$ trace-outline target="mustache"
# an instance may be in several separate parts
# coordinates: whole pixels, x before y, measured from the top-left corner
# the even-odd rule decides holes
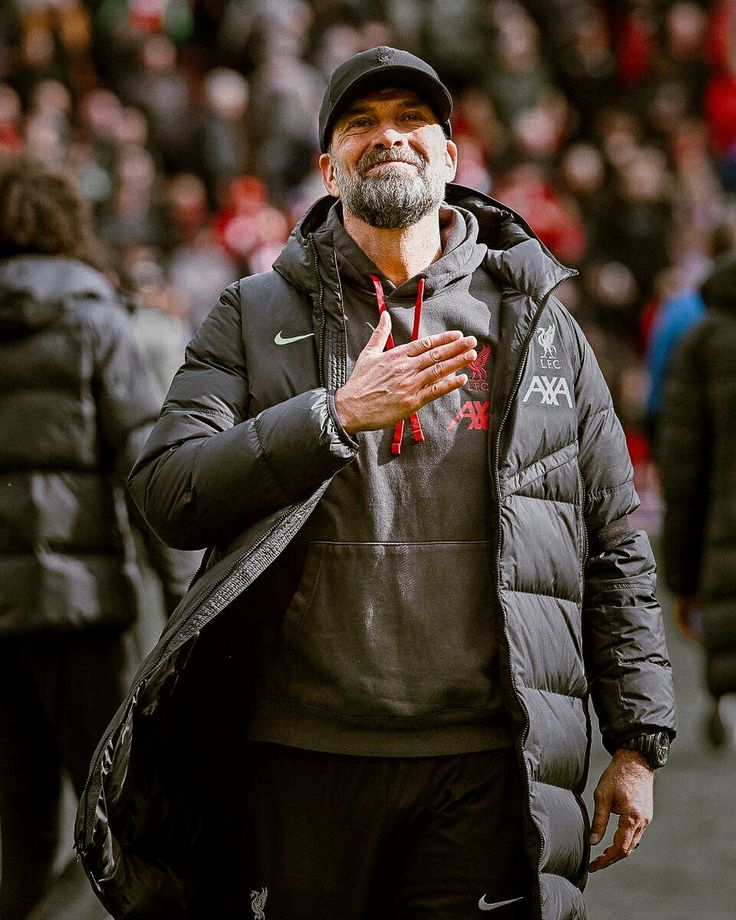
[[[381,163],[392,162],[404,162],[415,166],[421,170],[426,164],[426,159],[418,153],[409,151],[394,151],[390,149],[368,150],[363,154],[358,163],[358,170],[360,175],[363,176],[374,166]]]

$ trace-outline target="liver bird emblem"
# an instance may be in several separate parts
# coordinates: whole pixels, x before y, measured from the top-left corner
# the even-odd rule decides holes
[[[469,368],[471,372],[473,380],[482,379],[486,379],[486,367],[491,351],[489,344],[484,344],[474,361],[469,364]]]
[[[550,323],[548,327],[541,329],[538,334],[537,339],[539,343],[544,349],[544,357],[556,357],[556,348],[553,343],[556,331],[554,324]]]
[[[265,916],[264,909],[268,894],[268,889],[265,887],[259,891],[251,891],[250,895],[253,913],[256,920],[265,920]]]

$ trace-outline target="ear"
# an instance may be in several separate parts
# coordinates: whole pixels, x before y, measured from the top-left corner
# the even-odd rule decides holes
[[[336,178],[332,156],[328,153],[322,153],[319,159],[319,165],[322,176],[323,183],[328,193],[332,196],[338,198],[340,197],[340,193]]]
[[[446,143],[445,163],[447,171],[447,176],[446,181],[450,182],[454,180],[457,171],[458,151],[457,145],[451,140],[447,138]]]

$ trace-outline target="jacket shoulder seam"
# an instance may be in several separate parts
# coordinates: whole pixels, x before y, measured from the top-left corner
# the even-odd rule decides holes
[[[580,606],[581,602],[579,598],[574,598],[550,592],[519,588],[506,588],[505,590],[512,593],[542,597],[547,597],[568,602],[577,606]]]
[[[616,493],[624,489],[631,487],[631,481],[627,480],[621,484],[602,489],[588,492],[589,498],[595,498],[608,496]]]

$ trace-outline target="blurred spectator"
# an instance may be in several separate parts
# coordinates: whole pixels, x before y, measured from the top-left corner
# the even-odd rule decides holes
[[[121,87],[122,97],[146,113],[148,117],[152,145],[167,170],[185,169],[194,153],[193,136],[194,122],[188,83],[182,70],[178,67],[176,46],[167,36],[159,34],[153,34],[145,37],[141,45],[138,66],[128,74]]]
[[[285,203],[288,188],[299,183],[311,169],[317,144],[315,127],[324,86],[316,71],[306,63],[292,56],[274,52],[264,59],[251,77],[251,103],[249,107],[249,124],[253,146],[253,163],[257,175],[262,178],[275,202],[281,205]]]
[[[21,920],[37,902],[59,903],[52,870],[59,841],[58,811],[63,771],[68,774],[78,797],[83,792],[89,761],[103,729],[123,699],[130,675],[128,629],[136,617],[136,579],[130,529],[121,487],[156,417],[158,404],[126,310],[108,279],[98,270],[85,203],[68,175],[18,155],[5,154],[0,160],[0,358],[3,368],[0,405],[2,492],[0,496],[0,830],[2,841],[0,913],[4,920]],[[170,564],[172,557],[146,527],[145,538],[172,608],[186,589],[191,572]],[[77,862],[71,859],[61,881],[68,910],[95,901]]]
[[[654,292],[654,280],[670,263],[671,232],[673,212],[672,187],[664,153],[653,146],[632,146],[617,165],[615,182],[605,212],[601,217],[599,247],[607,257],[624,265],[633,277],[639,295],[630,303],[630,314],[627,319],[627,333],[634,337],[638,328],[639,313]]]
[[[19,96],[8,84],[0,84],[0,147],[10,151],[19,152],[22,148],[23,142],[20,129],[22,109]]]
[[[671,135],[669,151],[673,166],[675,185],[674,189],[673,234],[671,255],[673,266],[684,279],[686,284],[701,281],[713,255],[712,240],[724,218],[724,211],[728,208],[710,155],[707,128],[702,120],[688,118],[681,121]]]
[[[568,93],[571,102],[581,116],[581,128],[589,134],[598,113],[609,101],[616,64],[609,24],[605,10],[593,2],[552,2],[548,4],[542,4],[547,10],[546,27],[554,39],[550,50],[558,69],[560,86]]]
[[[158,194],[158,177],[152,155],[142,147],[127,147],[120,151],[117,164],[116,177],[117,182],[109,206],[98,219],[99,236],[113,249],[117,249],[122,254],[125,250],[140,244],[165,247],[169,239],[169,227],[164,216],[164,206]]]
[[[702,321],[678,345],[662,408],[658,455],[666,511],[663,538],[665,579],[677,598],[676,621],[686,635],[702,642],[705,661],[705,681],[714,703],[706,721],[707,736],[714,745],[724,744],[726,735],[718,704],[724,694],[736,692],[736,568],[733,563],[736,546],[736,429],[733,424],[733,400],[736,387],[736,258],[733,250],[716,261],[712,272],[699,289],[706,308]]]
[[[561,260],[575,265],[582,257],[586,248],[586,240],[584,228],[575,210],[567,205],[551,184],[547,182],[541,169],[533,164],[525,163],[509,171],[499,182],[495,192],[499,199],[521,214],[534,214],[534,228],[541,241]]]
[[[57,40],[50,29],[42,25],[24,29],[18,53],[19,62],[12,72],[11,83],[19,94],[24,104],[27,105],[37,84],[43,80],[50,79],[64,81],[69,78],[60,61],[60,51]]]
[[[409,0],[394,0],[386,4],[386,18],[394,36],[400,36],[400,46],[416,53],[432,54],[433,66],[442,73],[447,85],[457,92],[476,82],[478,75],[485,69],[492,46],[492,38],[488,23],[487,3],[482,0],[455,0],[451,3],[441,0]]]
[[[606,166],[602,153],[594,144],[586,141],[579,141],[569,145],[561,156],[559,167],[559,187],[575,205],[583,224],[587,243],[586,252],[595,251],[601,248],[598,238],[598,231],[604,221],[606,190],[608,178]]]
[[[220,294],[241,272],[242,265],[238,260],[231,258],[223,247],[217,243],[212,232],[207,229],[202,231],[187,244],[178,246],[171,257],[168,267],[170,281],[182,300],[184,314],[182,318],[193,334],[214,305],[218,302]],[[250,268],[254,270],[252,259],[255,252],[251,252]]]
[[[235,181],[228,187],[223,208],[216,217],[214,226],[219,240],[228,254],[240,264],[246,267],[253,253],[264,245],[284,243],[288,236],[289,228],[282,212],[272,206],[269,202],[265,185],[254,176],[246,176]]]
[[[491,18],[494,31],[494,51],[490,67],[485,68],[485,86],[503,123],[509,128],[524,111],[541,106],[553,84],[550,72],[540,50],[539,29],[520,4],[512,0],[496,0],[491,5]]]
[[[204,94],[205,108],[198,130],[199,137],[197,143],[201,158],[201,171],[208,184],[211,201],[216,202],[225,185],[247,172],[250,158],[249,139],[246,124],[249,90],[248,83],[242,75],[235,71],[224,68],[215,68],[206,75],[204,82]]]
[[[699,285],[686,286],[663,299],[654,316],[647,349],[646,364],[649,377],[646,404],[646,420],[648,432],[653,444],[658,443],[657,431],[662,404],[673,355],[678,344],[688,331],[700,321],[705,313],[705,305]],[[703,277],[713,269],[713,259],[717,261],[736,247],[736,231],[732,223],[725,222],[716,226],[710,237],[709,254],[712,258],[703,268]]]

